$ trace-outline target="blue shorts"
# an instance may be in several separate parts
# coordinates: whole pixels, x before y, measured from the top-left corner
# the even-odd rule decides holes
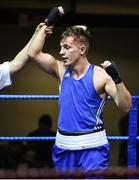
[[[54,163],[56,171],[61,172],[67,172],[65,171],[71,172],[75,172],[73,171],[78,170],[81,172],[88,173],[86,172],[98,170],[102,171],[106,169],[108,169],[107,168],[109,164],[109,144],[105,144],[105,145],[94,148],[79,150],[65,150],[60,148],[55,145],[54,144],[53,151],[53,156],[52,156]]]

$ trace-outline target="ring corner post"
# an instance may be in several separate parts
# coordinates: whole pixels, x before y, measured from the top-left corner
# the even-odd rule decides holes
[[[128,126],[128,134],[129,138],[128,145],[128,168],[131,169],[135,169],[136,167],[136,152],[137,136],[137,112],[138,104],[139,96],[132,96],[132,104],[131,109],[129,113]]]

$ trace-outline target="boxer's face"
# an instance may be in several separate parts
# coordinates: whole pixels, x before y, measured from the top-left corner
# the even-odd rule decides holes
[[[67,37],[61,40],[60,44],[61,48],[60,52],[58,53],[60,54],[65,65],[66,66],[74,65],[74,63],[75,63],[80,59],[81,55],[81,47],[82,47],[80,42],[77,40],[74,39],[76,38],[72,36],[68,36],[70,37]]]

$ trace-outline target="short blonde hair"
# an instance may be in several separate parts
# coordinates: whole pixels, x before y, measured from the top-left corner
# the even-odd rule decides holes
[[[80,25],[74,25],[74,26],[66,28],[67,29],[63,32],[61,36],[61,40],[62,40],[70,36],[76,37],[75,38],[75,40],[77,40],[84,44],[85,44],[87,50],[86,53],[87,53],[89,49],[89,44],[91,43],[89,43],[91,35],[90,36],[90,32],[87,27],[88,26]]]

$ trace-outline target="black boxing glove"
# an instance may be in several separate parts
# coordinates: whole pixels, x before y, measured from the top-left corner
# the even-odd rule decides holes
[[[64,12],[64,11],[62,7],[60,6],[58,7],[54,7],[49,13],[47,17],[44,21],[45,22],[47,26],[51,26],[51,25],[55,24],[56,20],[65,13]]]
[[[111,77],[115,83],[116,84],[118,84],[122,82],[122,79],[117,67],[114,61],[111,61],[111,65],[105,68],[105,70],[110,77],[111,75]]]

